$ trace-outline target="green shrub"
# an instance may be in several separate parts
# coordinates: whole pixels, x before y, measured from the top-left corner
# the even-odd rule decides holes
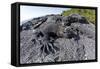
[[[95,10],[91,9],[82,9],[72,8],[74,9],[67,10],[62,12],[61,15],[66,16],[70,15],[71,14],[76,13],[86,17],[88,21],[94,24],[95,24]]]

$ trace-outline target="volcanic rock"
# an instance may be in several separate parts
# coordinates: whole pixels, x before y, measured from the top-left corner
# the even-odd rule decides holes
[[[95,59],[95,25],[94,25],[87,20],[84,16],[80,16],[79,14],[73,14],[68,16],[54,15],[48,15],[41,17],[31,19],[33,20],[28,21],[20,26],[20,62],[21,64],[28,63],[36,63],[51,62],[55,62],[70,61],[87,60]]]

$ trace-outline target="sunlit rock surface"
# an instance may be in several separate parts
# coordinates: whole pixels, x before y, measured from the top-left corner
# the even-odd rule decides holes
[[[21,64],[28,63],[35,63],[52,62],[70,61],[87,60],[95,59],[95,25],[91,24],[93,23],[88,22],[88,20],[84,17],[77,14],[73,14],[68,16],[55,15],[51,14],[53,15],[49,15],[32,19],[33,20],[28,21],[20,26],[20,62]]]

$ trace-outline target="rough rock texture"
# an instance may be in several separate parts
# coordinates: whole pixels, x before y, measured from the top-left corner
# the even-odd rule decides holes
[[[91,23],[89,23],[87,19],[84,17],[77,14],[73,14],[69,16],[53,15],[49,15],[32,19],[33,20],[28,21],[20,26],[20,42],[21,40],[20,47],[20,62],[21,64],[28,63],[35,63],[52,62],[67,61],[71,61],[86,60],[95,59],[95,26]]]

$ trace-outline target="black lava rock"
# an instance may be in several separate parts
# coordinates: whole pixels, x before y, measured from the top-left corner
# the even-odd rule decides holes
[[[35,18],[24,23],[20,26],[20,45],[20,60],[21,64],[28,63],[34,63],[51,62],[67,61],[84,60],[95,59],[95,26],[91,23],[84,17],[78,14],[74,14],[67,16],[56,15],[52,14],[54,15],[48,15],[41,17]]]

